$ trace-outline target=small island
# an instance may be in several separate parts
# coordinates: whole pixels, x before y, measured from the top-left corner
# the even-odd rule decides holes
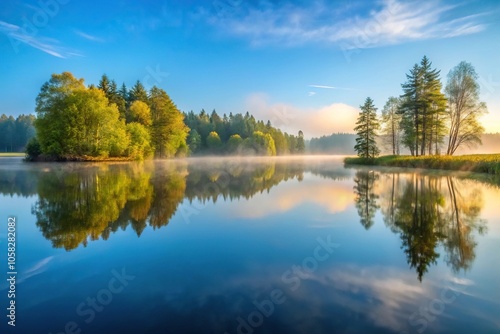
[[[139,80],[129,91],[124,83],[118,91],[116,82],[103,75],[98,85],[85,85],[83,79],[76,79],[70,71],[59,74],[53,74],[50,80],[43,85],[36,100],[36,118],[29,116],[36,132],[26,146],[26,161],[118,161],[181,157],[192,155],[259,155],[268,156],[298,154],[303,154],[305,149],[304,135],[301,130],[296,137],[272,126],[270,121],[257,120],[248,112],[244,115],[240,113],[219,116],[214,109],[210,115],[203,110],[198,115],[193,112],[182,113],[163,89],[153,86],[148,92]]]

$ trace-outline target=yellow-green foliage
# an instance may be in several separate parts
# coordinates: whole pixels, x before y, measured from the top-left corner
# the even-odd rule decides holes
[[[500,154],[479,154],[475,155],[449,156],[385,156],[370,160],[358,158],[347,158],[343,161],[347,164],[376,165],[380,166],[401,167],[418,168],[435,169],[464,171],[468,171],[480,173],[486,173],[496,175],[500,175]]]

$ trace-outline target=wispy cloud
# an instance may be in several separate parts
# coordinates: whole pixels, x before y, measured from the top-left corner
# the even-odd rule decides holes
[[[325,89],[342,90],[353,90],[350,88],[338,87],[334,86],[322,85],[309,85],[309,87],[316,88]]]
[[[79,55],[78,52],[70,50],[64,47],[60,46],[58,41],[54,39],[27,33],[19,26],[2,21],[0,21],[0,32],[5,34],[9,39],[15,51],[17,51],[18,44],[22,43],[42,51],[53,56],[60,58],[66,58],[72,56]]]
[[[324,85],[309,85],[309,87],[317,88],[328,89],[336,89],[336,87]]]
[[[448,5],[438,1],[428,2],[416,1],[384,0],[375,7],[367,8],[369,13],[363,16],[360,12],[339,13],[339,9],[324,1],[312,2],[305,7],[289,4],[271,5],[260,8],[242,4],[233,15],[221,18],[217,16],[210,17],[209,22],[231,34],[248,37],[253,45],[269,44],[296,45],[312,42],[343,45],[347,48],[368,48],[419,40],[448,38],[477,33],[485,29],[485,25],[481,22],[482,13],[466,16],[460,15],[457,5]]]
[[[21,274],[21,278],[18,281],[18,283],[21,283],[31,277],[42,273],[47,270],[47,267],[54,257],[55,256],[50,256],[43,259],[36,263],[31,267]]]
[[[74,32],[79,36],[87,40],[95,42],[99,42],[102,43],[106,41],[102,38],[92,35],[85,33],[79,30],[75,30]]]

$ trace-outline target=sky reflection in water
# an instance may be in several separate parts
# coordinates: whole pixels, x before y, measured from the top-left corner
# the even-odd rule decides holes
[[[4,222],[11,213],[18,218],[18,317],[16,330],[33,333],[61,333],[71,321],[84,333],[367,333],[444,333],[492,332],[500,330],[498,277],[500,226],[500,215],[497,210],[500,193],[497,184],[476,181],[459,174],[380,169],[344,168],[339,157],[282,159],[194,159],[158,162],[107,164],[24,164],[18,159],[0,159],[0,207]],[[123,271],[131,278],[120,293],[111,293],[111,300],[105,300],[110,281]],[[93,298],[107,302],[96,309],[88,302]],[[7,289],[7,282],[0,285],[3,294]],[[328,242],[337,245],[329,251]]]

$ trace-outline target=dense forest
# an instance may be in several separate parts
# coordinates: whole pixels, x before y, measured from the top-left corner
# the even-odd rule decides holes
[[[23,152],[28,142],[35,134],[34,122],[36,118],[32,115],[21,115],[16,118],[2,114],[0,117],[0,152]]]
[[[137,81],[133,87],[128,90],[124,83],[119,90],[116,82],[103,75],[97,86],[93,85],[86,86],[83,79],[78,79],[68,72],[53,74],[50,80],[43,85],[36,101],[36,118],[34,122],[36,137],[28,143],[26,151],[30,160],[86,160],[116,158],[141,160],[152,157],[165,158],[192,155],[220,154],[265,155],[269,156],[299,153],[304,153],[305,147],[303,134],[300,130],[297,136],[287,134],[276,128],[268,121],[257,120],[247,112],[244,116],[239,113],[219,116],[215,110],[209,116],[203,109],[198,115],[193,112],[182,113],[164,90],[155,86],[147,91],[141,82]]]
[[[300,130],[297,136],[291,135],[276,128],[271,125],[269,120],[266,124],[261,120],[258,121],[248,112],[244,115],[240,113],[219,116],[214,109],[210,115],[203,110],[198,115],[193,112],[186,113],[184,121],[190,129],[188,139],[188,146],[192,154],[242,154],[273,155],[300,154],[305,153],[305,143],[303,134]]]

